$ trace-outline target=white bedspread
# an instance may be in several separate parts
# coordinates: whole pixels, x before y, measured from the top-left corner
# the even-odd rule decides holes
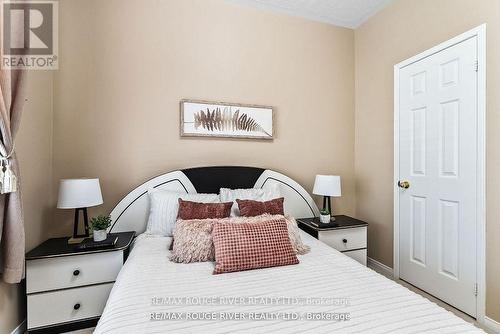
[[[299,257],[300,264],[290,266],[216,275],[212,275],[213,263],[175,264],[167,259],[170,238],[140,236],[137,241],[114,286],[95,333],[235,333],[366,333],[478,333],[482,331],[435,304],[371,270],[302,232],[303,241],[311,247],[311,253]],[[308,312],[344,312],[350,315],[349,321],[318,320],[262,320],[258,321],[240,320],[151,320],[151,314],[171,312],[222,312],[241,312],[247,314],[254,312],[265,312],[271,314],[278,312],[292,312],[302,315]],[[288,305],[273,303],[261,305],[153,305],[152,298],[181,297],[290,297]],[[313,298],[346,298],[348,305],[343,304],[341,299],[339,305],[297,305],[298,298]]]

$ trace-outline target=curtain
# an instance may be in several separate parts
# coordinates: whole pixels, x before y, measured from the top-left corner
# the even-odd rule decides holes
[[[23,276],[25,244],[24,220],[22,206],[21,190],[18,185],[18,191],[0,195],[0,244],[2,247],[3,280],[8,283],[19,283]],[[1,69],[0,74],[0,151],[1,157],[11,156],[8,160],[13,171],[17,177],[17,182],[20,183],[19,167],[14,148],[14,139],[18,130],[20,123],[22,111],[25,101],[26,87],[26,72],[23,70],[7,70]]]
[[[20,184],[19,166],[15,151],[14,139],[19,128],[23,106],[25,102],[26,86],[26,78],[27,74],[25,70],[0,68],[0,160],[2,164],[0,168],[0,173],[3,177],[0,195],[0,271],[4,282],[9,283],[19,283],[23,277],[24,273],[25,238],[24,222]],[[16,34],[24,34],[24,20],[11,18],[11,27],[18,26],[11,31]],[[5,187],[7,181],[14,181],[16,186],[12,187]],[[12,171],[17,178],[6,177]],[[10,166],[2,173],[6,165]],[[0,0],[2,7],[5,0]],[[0,23],[0,29],[5,28]]]

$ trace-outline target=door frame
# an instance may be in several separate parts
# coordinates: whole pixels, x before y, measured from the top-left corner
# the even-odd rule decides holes
[[[477,140],[477,198],[476,202],[477,214],[476,254],[477,258],[476,271],[477,287],[476,310],[476,317],[478,322],[483,323],[485,318],[486,298],[486,225],[486,186],[485,182],[486,172],[486,23],[479,26],[406,60],[394,65],[394,181],[394,230],[394,279],[400,279],[399,256],[399,188],[396,183],[400,180],[399,163],[399,121],[400,117],[399,102],[399,73],[402,68],[473,37],[477,37],[478,66],[477,119]]]

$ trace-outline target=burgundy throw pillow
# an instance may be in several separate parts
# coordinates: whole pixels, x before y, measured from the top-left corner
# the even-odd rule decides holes
[[[241,216],[251,217],[265,214],[276,215],[284,215],[284,211],[283,207],[284,199],[283,197],[266,201],[242,200],[238,199],[236,200],[238,204]]]
[[[288,234],[287,223],[284,221],[269,221],[261,223],[245,223],[241,224],[225,223],[218,223],[214,224],[212,232],[212,237],[215,250],[215,268],[213,274],[218,274],[270,267],[290,265],[300,263],[291,244]]]
[[[197,219],[204,219],[225,218],[229,217],[231,212],[232,202],[222,203],[201,203],[189,201],[185,201],[179,198],[179,207],[178,214],[177,218],[182,220]]]

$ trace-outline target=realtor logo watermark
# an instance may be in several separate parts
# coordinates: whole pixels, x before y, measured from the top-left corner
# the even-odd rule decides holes
[[[2,6],[1,65],[2,69],[22,69],[45,70],[53,70],[58,68],[58,2],[56,1],[4,1]]]

